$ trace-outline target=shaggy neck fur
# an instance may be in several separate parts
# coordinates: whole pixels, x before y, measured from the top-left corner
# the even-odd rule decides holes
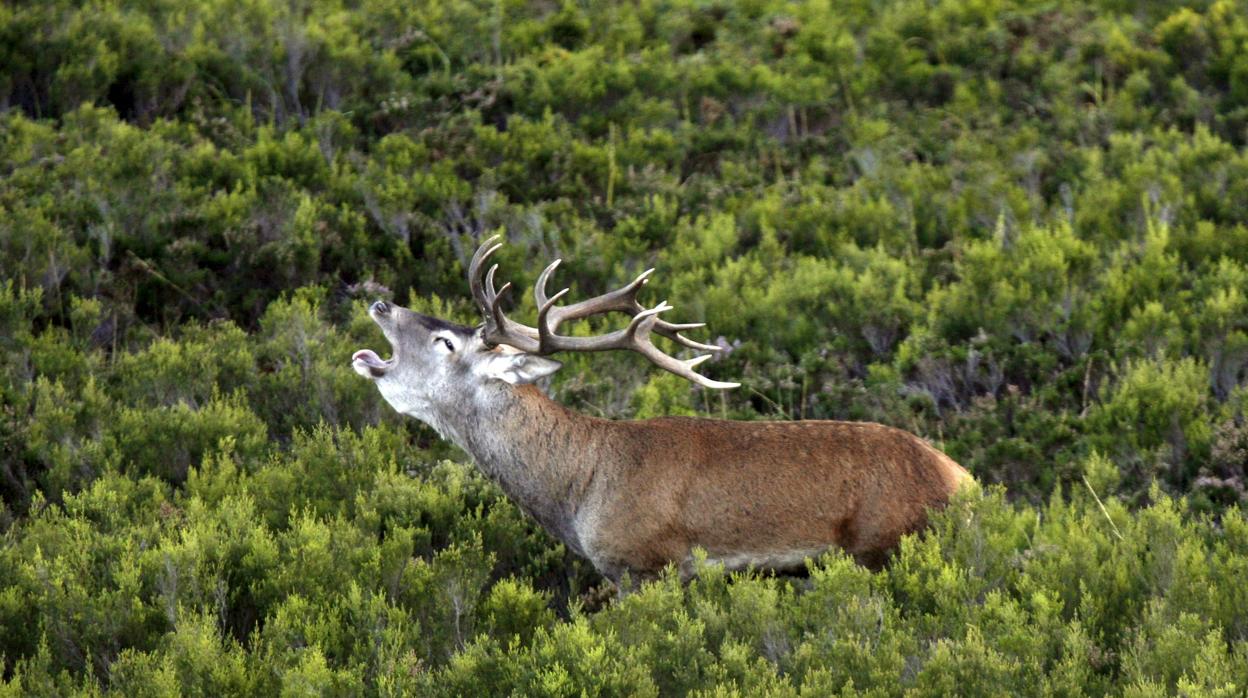
[[[431,423],[472,456],[482,471],[499,483],[512,500],[578,554],[585,555],[573,524],[594,478],[594,454],[602,442],[609,438],[609,430],[603,428],[603,421],[571,411],[546,397],[532,385],[513,387],[500,381],[489,386],[476,400],[441,408]]]

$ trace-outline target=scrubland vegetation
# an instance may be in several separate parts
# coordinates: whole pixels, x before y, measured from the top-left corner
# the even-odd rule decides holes
[[[1244,695],[1248,681],[1248,178],[1248,2],[911,2],[384,0],[16,0],[0,13],[0,695],[1168,695]],[[475,323],[463,269],[480,236],[505,232],[500,262],[522,289],[556,255],[574,292],[599,293],[657,265],[648,297],[668,300],[729,349],[703,372],[746,387],[711,395],[626,355],[570,356],[550,389],[565,403],[604,417],[705,414],[744,419],[868,419],[907,428],[941,446],[985,483],[987,494],[959,500],[876,574],[832,552],[798,579],[706,569],[686,588],[673,577],[605,603],[601,579],[542,532],[432,431],[396,416],[348,366],[355,348],[385,346],[363,309],[376,296]],[[515,316],[533,318],[532,298],[516,293]]]

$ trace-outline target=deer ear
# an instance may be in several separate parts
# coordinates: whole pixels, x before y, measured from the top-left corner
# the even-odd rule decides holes
[[[525,352],[508,353],[496,352],[487,359],[482,368],[482,372],[486,377],[499,379],[513,385],[529,384],[551,375],[562,366],[561,362]]]

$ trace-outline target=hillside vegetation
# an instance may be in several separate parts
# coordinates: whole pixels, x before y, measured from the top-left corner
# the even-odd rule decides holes
[[[638,0],[628,3],[455,0],[11,0],[0,12],[0,695],[950,695],[1243,695],[1248,685],[1248,160],[1248,2]],[[902,426],[938,444],[986,485],[986,494],[959,500],[877,574],[831,552],[799,579],[705,569],[685,588],[672,576],[615,601],[589,566],[552,541],[434,432],[394,414],[348,364],[354,349],[386,345],[363,309],[374,297],[475,324],[464,269],[479,238],[502,231],[501,276],[527,289],[548,260],[563,257],[558,283],[596,295],[655,265],[645,301],[668,300],[727,350],[703,372],[745,386],[724,394],[700,390],[629,355],[569,356],[550,389],[564,403],[607,418],[700,413],[742,419],[856,419]],[[531,294],[514,293],[513,317],[533,319]]]

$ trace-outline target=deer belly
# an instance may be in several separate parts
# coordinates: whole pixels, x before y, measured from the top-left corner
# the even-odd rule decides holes
[[[817,547],[785,549],[766,551],[737,551],[718,554],[708,552],[706,556],[706,564],[721,564],[727,571],[740,570],[752,567],[780,571],[795,569],[803,567],[807,559],[816,557],[826,551],[828,546]],[[695,566],[695,557],[690,553],[681,565],[682,570]]]

